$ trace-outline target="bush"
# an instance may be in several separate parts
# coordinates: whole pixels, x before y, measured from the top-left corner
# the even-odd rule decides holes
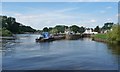
[[[12,33],[8,30],[6,28],[2,28],[1,30],[0,28],[0,36],[12,36]]]
[[[110,41],[113,42],[120,42],[120,25],[115,25],[112,27],[112,31],[108,32],[107,36]]]
[[[54,29],[51,30],[50,33],[54,34],[58,33],[58,30],[54,28]]]

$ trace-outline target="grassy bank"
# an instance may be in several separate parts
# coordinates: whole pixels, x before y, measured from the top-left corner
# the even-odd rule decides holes
[[[118,44],[120,44],[120,25],[116,25],[112,27],[112,31],[110,31],[106,34],[97,34],[91,37],[93,37],[93,40],[98,41],[111,43]]]
[[[108,34],[97,34],[93,36],[95,38],[106,39],[108,38],[107,35]]]
[[[107,35],[108,36],[108,40],[112,43],[116,43],[120,44],[120,25],[116,25],[112,27],[112,31],[109,31]]]
[[[95,34],[97,35],[93,35],[92,38],[94,40],[100,42],[108,42],[108,39],[107,34]]]
[[[97,34],[93,36],[92,35],[92,39],[95,41],[108,43],[119,44],[120,44],[120,41],[110,39],[108,35],[109,34]]]

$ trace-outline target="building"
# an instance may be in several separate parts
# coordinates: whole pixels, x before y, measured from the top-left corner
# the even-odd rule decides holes
[[[74,32],[70,30],[70,28],[66,29],[65,30],[65,34],[76,34]]]
[[[82,34],[98,34],[98,32],[94,32],[91,28],[86,28],[85,32]]]

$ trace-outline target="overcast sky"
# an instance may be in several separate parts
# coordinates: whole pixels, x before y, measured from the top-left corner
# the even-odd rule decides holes
[[[112,22],[117,23],[118,15],[118,3],[116,2],[3,2],[2,5],[2,14],[4,15],[11,16],[16,18],[18,22],[22,23],[22,24],[30,26],[36,29],[41,29],[45,27],[52,27],[56,25],[69,25],[67,26],[74,25],[83,26],[87,27],[91,27],[93,28],[98,25],[102,27],[105,22]],[[99,1],[101,0],[97,0],[95,1]],[[83,0],[78,0],[81,1]]]

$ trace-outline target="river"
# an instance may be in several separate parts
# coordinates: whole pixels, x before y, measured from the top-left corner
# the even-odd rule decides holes
[[[51,42],[41,43],[36,43],[35,40],[40,35],[32,34],[18,34],[16,35],[17,39],[15,40],[9,40],[4,44],[2,52],[2,69],[5,70],[118,70],[119,64],[119,59],[120,53],[117,51],[120,51],[120,46],[114,45],[109,45],[104,43],[92,41],[90,38],[82,38],[78,40],[60,40]]]

